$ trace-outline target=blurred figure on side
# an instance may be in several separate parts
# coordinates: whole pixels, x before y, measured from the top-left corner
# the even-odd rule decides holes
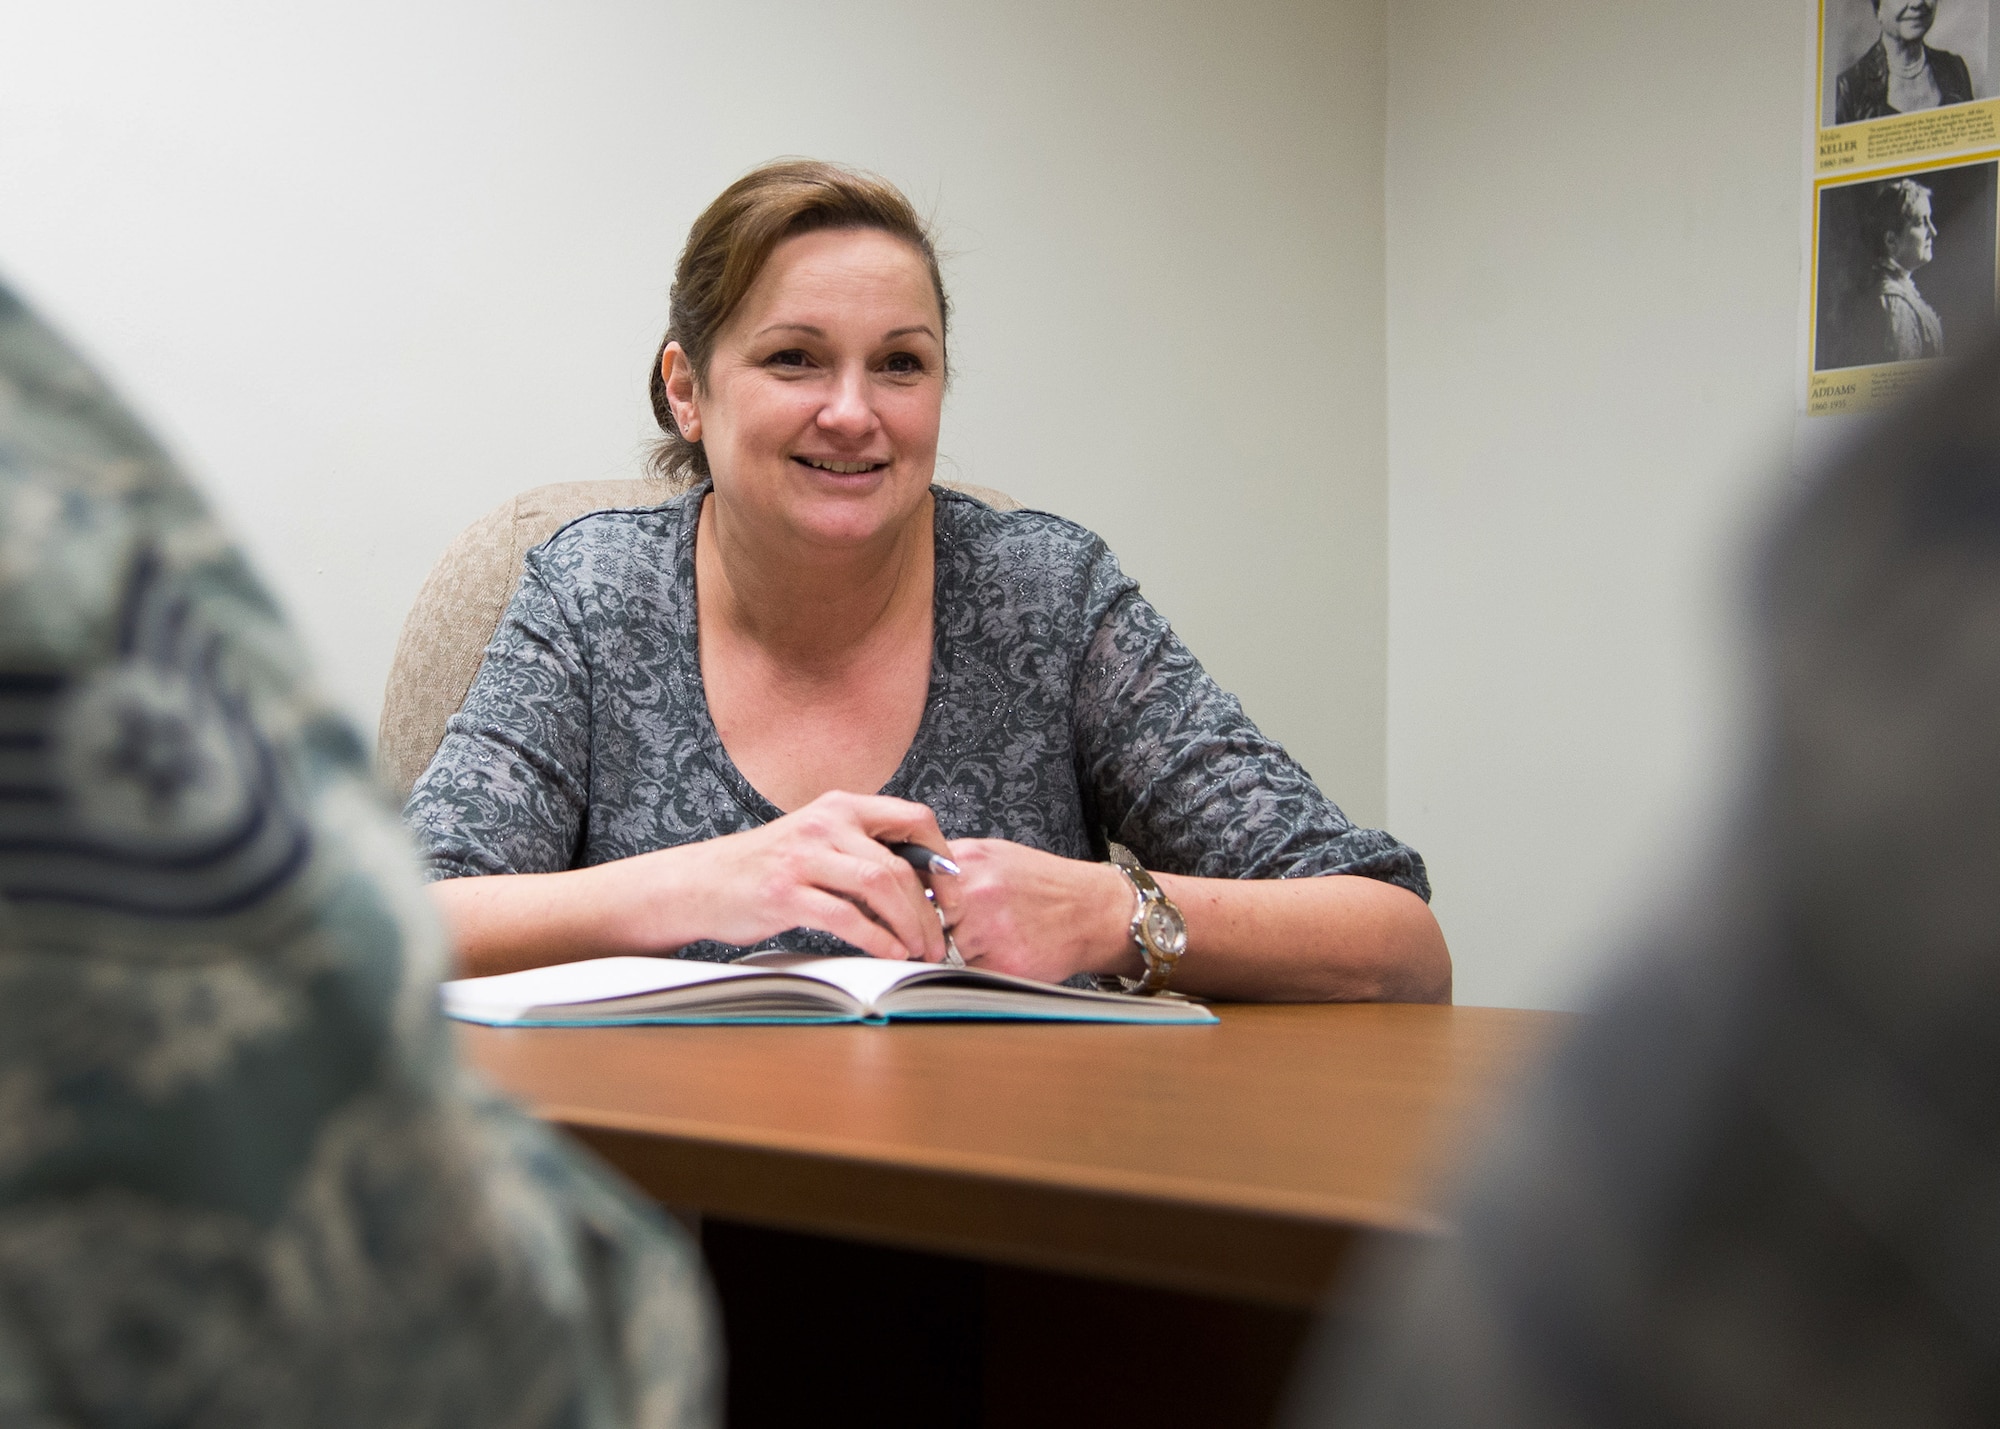
[[[537,1125],[463,1081],[435,1001],[446,950],[397,821],[374,794],[360,742],[315,694],[272,602],[159,448],[73,354],[0,288],[0,1423],[9,1426],[682,1426],[717,1422],[717,1348],[704,1280],[684,1236]]]
[[[1469,1184],[1456,1238],[1407,1252],[1331,1327],[1294,1400],[1292,1425],[1371,1429],[1399,1426],[1964,1426],[2000,1424],[2000,401],[2000,349],[1987,349],[1871,432],[1786,518],[1760,569],[1755,631],[1762,675],[1757,773],[1720,858],[1686,894],[1676,923],[1615,982]]]

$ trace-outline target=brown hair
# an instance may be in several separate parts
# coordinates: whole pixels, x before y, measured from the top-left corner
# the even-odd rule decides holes
[[[831,229],[876,229],[909,242],[924,258],[947,331],[950,310],[931,233],[902,192],[884,178],[831,163],[808,160],[780,160],[760,166],[728,186],[695,221],[679,259],[670,293],[670,318],[651,369],[650,392],[654,415],[664,437],[655,445],[647,465],[652,472],[680,485],[710,475],[702,443],[688,441],[679,430],[668,401],[662,365],[667,344],[678,342],[690,361],[698,383],[705,382],[716,337],[748,293],[773,250],[783,240],[802,233]]]

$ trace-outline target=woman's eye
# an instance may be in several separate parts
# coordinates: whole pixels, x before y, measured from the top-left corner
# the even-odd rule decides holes
[[[810,359],[803,349],[787,349],[776,353],[767,359],[767,363],[774,366],[800,368],[808,366]]]
[[[922,360],[912,353],[901,352],[893,354],[885,361],[884,367],[887,372],[897,375],[920,375],[925,369]]]

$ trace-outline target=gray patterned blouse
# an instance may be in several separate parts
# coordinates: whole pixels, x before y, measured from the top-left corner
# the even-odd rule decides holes
[[[1000,837],[1071,858],[1102,858],[1107,836],[1127,844],[1150,869],[1240,879],[1363,873],[1430,896],[1423,860],[1387,833],[1355,827],[1278,744],[1266,737],[1202,668],[1094,534],[1042,511],[999,512],[962,494],[936,487],[934,649],[928,701],[913,743],[882,793],[930,805],[946,838]],[[753,828],[781,814],[734,767],[711,721],[699,668],[693,541],[705,486],[656,508],[595,513],[573,522],[529,554],[521,581],[465,702],[405,809],[434,878],[572,869]],[[743,951],[708,942],[680,950],[685,957],[729,958]],[[825,938],[794,935],[773,941],[811,947]]]

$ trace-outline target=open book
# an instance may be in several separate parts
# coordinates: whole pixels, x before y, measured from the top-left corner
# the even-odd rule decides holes
[[[610,957],[448,982],[442,988],[445,1013],[457,1019],[491,1025],[576,1026],[688,1023],[844,1023],[915,1019],[1013,1019],[1204,1025],[1218,1020],[1205,1008],[1189,1001],[1082,990],[989,971],[918,963],[773,951],[728,964],[650,957]]]

